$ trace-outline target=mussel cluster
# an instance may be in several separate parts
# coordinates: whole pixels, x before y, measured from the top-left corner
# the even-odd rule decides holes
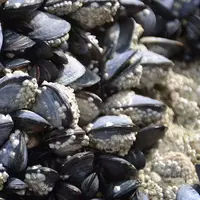
[[[156,88],[161,91],[162,81],[167,79],[175,63],[169,59],[175,57],[189,61],[198,55],[200,47],[200,0],[183,1],[175,0],[166,1],[150,0],[72,0],[1,0],[0,15],[0,171],[0,199],[7,200],[15,199],[68,200],[112,200],[116,199],[145,200],[151,199],[156,200],[171,200],[177,198],[166,196],[152,197],[152,191],[140,189],[144,186],[138,175],[139,171],[145,167],[147,157],[150,149],[157,146],[164,136],[167,129],[167,123],[172,117],[168,111],[167,101],[159,97],[152,97]],[[200,198],[195,196],[200,190],[198,185],[194,185],[193,190],[191,186],[184,186],[178,191],[177,200],[196,200]],[[171,163],[172,154],[166,171],[161,161],[155,161],[154,168],[162,174],[173,176],[173,167],[180,168],[177,163],[182,159],[181,155],[176,153],[178,160]],[[186,177],[182,172],[175,176]],[[197,110],[191,112],[199,115]],[[170,87],[180,93],[175,87]],[[200,167],[196,165],[197,173]],[[198,95],[193,98],[198,100]],[[185,108],[180,107],[181,112]],[[175,105],[174,110],[178,112]]]

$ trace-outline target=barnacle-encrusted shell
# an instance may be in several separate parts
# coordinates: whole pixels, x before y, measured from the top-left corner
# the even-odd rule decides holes
[[[113,17],[116,13],[120,6],[118,1],[117,0],[113,0],[110,2],[108,2],[104,3],[104,2],[100,0],[101,1],[96,1],[90,2],[89,1],[88,6],[84,6],[75,12],[71,14],[72,19],[74,19],[80,23],[83,27],[92,28],[102,25],[107,22],[111,22],[114,20]]]

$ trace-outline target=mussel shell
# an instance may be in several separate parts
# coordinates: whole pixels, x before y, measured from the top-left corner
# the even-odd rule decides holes
[[[76,96],[76,98],[80,112],[80,116],[79,123],[81,126],[84,125],[86,125],[91,122],[100,114],[100,110],[102,105],[102,101],[100,97],[93,93],[84,91],[80,91],[75,94]]]
[[[8,29],[5,29],[3,33],[4,38],[4,42],[3,45],[2,50],[9,53],[9,52],[14,54],[23,54],[23,52],[27,49],[31,47],[36,43],[28,37],[13,31]]]
[[[78,125],[74,130],[72,129],[60,130],[56,129],[49,132],[45,135],[46,141],[49,145],[49,146],[53,151],[56,154],[60,156],[66,156],[75,154],[77,151],[82,149],[83,147],[88,145],[89,143],[89,139],[88,137],[83,130]]]
[[[49,127],[50,125],[47,120],[44,119],[44,118],[37,114],[31,111],[27,110],[21,110],[12,114],[12,117],[14,121],[16,128],[17,128],[23,131],[28,134],[33,134],[37,133],[42,132],[46,129],[45,128]]]
[[[55,183],[59,180],[59,176],[58,172],[52,169],[47,167],[43,167],[40,165],[34,165],[36,166],[28,167],[26,171],[25,178],[24,182],[28,184],[29,188],[28,188],[31,193],[41,196],[46,195],[51,191],[53,190]]]
[[[82,193],[80,189],[75,186],[68,183],[64,182],[61,181],[56,187],[55,190],[55,194],[56,200],[61,200],[65,199],[72,200],[78,200],[82,199]]]
[[[128,179],[131,177],[135,177],[137,173],[136,167],[124,159],[119,157],[107,154],[108,155],[104,154],[96,157],[96,165],[101,168],[100,169],[102,173],[106,180],[111,181],[121,181],[127,179]],[[117,173],[117,177],[116,175]]]
[[[26,71],[30,65],[31,62],[29,60],[21,58],[15,58],[17,59],[8,60],[4,62],[5,68],[9,69],[13,71],[20,70]]]
[[[67,181],[72,183],[76,185],[80,185],[87,176],[93,171],[93,167],[94,155],[92,152],[83,152],[75,154],[68,159],[62,166],[60,170],[61,179],[62,178],[67,180]]]
[[[78,60],[71,56],[67,54],[65,54],[68,60],[68,63],[63,66],[65,67],[61,70],[59,72],[58,78],[56,80],[57,83],[65,85],[68,85],[72,83],[78,79],[84,74],[86,70],[85,68]]]
[[[11,130],[13,129],[14,125],[13,121],[10,115],[6,115],[0,114],[0,147],[4,144],[9,137],[10,133],[11,135]]]
[[[81,88],[81,89],[86,87],[90,87],[90,86],[94,85],[100,81],[101,79],[98,75],[87,68],[86,67],[86,72],[78,79],[71,84],[71,87],[75,88],[73,89],[77,89]]]
[[[15,173],[23,171],[27,166],[28,156],[26,144],[25,139],[22,133],[18,130],[15,131],[15,132],[10,135],[10,139],[2,146],[0,156],[0,163],[2,163],[10,173]]]
[[[170,60],[163,56],[158,54],[151,51],[142,51],[142,53],[143,57],[142,55],[141,65],[144,67],[149,66],[153,67],[162,66],[167,66],[169,67],[174,65],[174,63]]]
[[[69,32],[70,28],[71,28],[70,24],[66,21],[54,15],[47,13],[39,11],[36,11],[26,19],[32,28],[33,31],[32,31],[28,34],[30,38],[43,40],[44,41],[49,40],[56,39],[60,37]],[[48,25],[51,24],[51,26]]]
[[[109,127],[111,128],[118,127],[116,128],[121,127],[132,127],[134,131],[138,130],[138,129],[132,122],[130,118],[124,115],[117,116],[113,115],[107,115],[100,117],[93,122],[91,129],[91,131],[96,130],[103,128],[109,128]]]
[[[22,16],[29,14],[33,12],[42,4],[43,0],[37,0],[33,1],[29,0],[18,0],[20,1],[13,0],[9,0],[4,4],[3,9],[4,15],[8,16],[6,17],[17,18],[23,18]]]
[[[99,188],[99,181],[98,177],[96,173],[93,173],[87,177],[82,183],[81,185],[81,189],[85,197],[88,199],[94,198],[98,192]]]
[[[1,94],[0,99],[0,113],[10,113],[20,109],[27,108],[35,101],[36,92],[38,86],[36,80],[32,78],[26,74],[20,71],[17,71],[12,74],[7,74],[3,77],[0,80],[0,90]],[[25,92],[25,91],[29,91],[30,92]]]
[[[47,82],[55,81],[58,76],[59,71],[54,63],[53,63],[49,60],[38,60],[36,64],[37,65],[39,66],[39,72],[40,70],[39,75],[40,73],[39,80],[39,84],[43,83],[43,81],[49,81]]]
[[[143,169],[145,167],[146,161],[145,157],[143,153],[143,152],[138,149],[131,149],[129,152],[124,158],[136,167],[137,170]]]
[[[143,27],[144,31],[143,35],[147,36],[148,35],[152,35],[155,31],[156,21],[156,17],[154,13],[150,7],[148,7],[146,8],[135,15],[134,18],[138,24],[139,23]]]
[[[167,38],[151,37],[144,37],[140,39],[141,44],[142,43],[151,51],[164,56],[168,58],[174,56],[178,54],[183,50],[184,46],[181,42],[173,40],[165,39]]]
[[[117,53],[117,55],[122,53],[126,51],[130,48],[132,38],[135,26],[135,21],[131,18],[126,18],[122,20],[115,24],[107,30],[105,38],[105,44],[106,48],[112,48],[111,52],[110,57],[116,53]]]
[[[108,80],[113,79],[121,73],[128,67],[127,64],[134,55],[135,53],[136,55],[136,51],[130,49],[118,55],[111,59],[106,62],[103,74],[104,74],[104,79],[108,81]]]
[[[163,138],[165,134],[166,130],[167,132],[167,127],[163,125],[159,125],[157,126],[152,126],[146,127],[140,130],[136,136],[136,141],[134,145],[139,149],[142,151],[150,149],[153,146],[158,142],[158,140]]]
[[[37,96],[36,101],[36,102],[33,107],[32,110],[46,119],[47,119],[50,124],[55,128],[67,128],[76,126],[78,121],[79,116],[79,112],[75,96],[72,89],[68,87],[66,87],[57,83],[51,83],[43,82],[42,87],[41,93]]]
[[[115,185],[112,185],[108,188],[106,196],[107,196],[107,199],[127,199],[132,195],[133,195],[135,191],[136,191],[140,184],[139,183],[137,180],[127,180],[129,181],[124,181]]]
[[[24,182],[21,180],[17,178],[9,178],[7,183],[6,185],[6,189],[17,194],[21,194],[24,195],[26,190],[28,187],[28,185]]]

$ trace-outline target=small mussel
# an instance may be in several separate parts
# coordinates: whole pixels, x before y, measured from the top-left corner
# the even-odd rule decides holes
[[[29,192],[39,196],[46,195],[53,190],[55,184],[59,179],[59,174],[54,170],[50,168],[41,166],[42,165],[34,165],[36,166],[28,167],[26,171],[25,176],[24,182],[27,183]]]
[[[104,110],[102,111],[106,114],[112,114],[116,115],[123,114],[130,116],[134,124],[138,126],[142,126],[143,127],[152,124],[157,123],[161,120],[166,108],[165,104],[163,102],[143,96],[135,94],[133,91],[123,91],[113,95],[106,100],[104,106]]]
[[[90,146],[95,148],[101,151],[103,150],[103,151],[111,153],[116,153],[123,156],[127,154],[136,139],[136,136],[138,129],[132,122],[130,118],[124,115],[117,116],[111,115],[107,115],[109,116],[104,116],[99,118],[91,124],[88,127],[88,135],[90,139]]]

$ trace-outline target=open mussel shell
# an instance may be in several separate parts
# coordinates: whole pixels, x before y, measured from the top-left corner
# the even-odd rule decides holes
[[[111,184],[108,188],[106,192],[106,198],[109,199],[127,199],[133,195],[136,191],[140,185],[140,183],[136,180],[126,180],[128,181],[124,181],[117,184],[112,185]]]
[[[116,115],[123,114],[130,116],[130,117],[135,125],[140,126],[146,126],[150,124],[159,122],[162,118],[162,116],[164,113],[166,109],[166,107],[164,103],[158,100],[152,99],[151,98],[135,94],[133,91],[123,91],[113,95],[106,100],[104,106],[104,110],[102,111],[106,114],[112,114]]]
[[[12,117],[15,124],[15,127],[23,131],[27,134],[33,134],[43,132],[46,128],[50,126],[50,125],[47,120],[42,117],[39,115],[31,111],[27,110],[21,110],[19,111],[14,112],[16,113],[12,113]]]
[[[30,107],[32,103],[34,103],[37,90],[38,87],[36,79],[34,79],[26,74],[20,71],[15,71],[13,74],[9,73],[4,76],[4,77],[0,79],[0,94],[1,92],[0,101],[0,113],[10,113],[17,110]]]
[[[142,151],[148,150],[149,149],[155,145],[158,141],[164,137],[166,130],[167,132],[167,127],[163,125],[159,125],[155,126],[151,126],[143,128],[140,131],[139,129],[137,136],[136,134],[136,138],[135,147],[136,147]]]
[[[79,124],[82,126],[86,125],[91,122],[100,114],[100,110],[101,108],[102,102],[101,98],[96,95],[96,94],[89,92],[84,91],[80,91],[75,94],[76,96],[76,98],[80,112]]]
[[[88,199],[90,199],[96,197],[97,194],[99,189],[99,179],[96,173],[93,173],[87,177],[82,183],[81,185],[81,189],[83,193],[84,196]]]
[[[70,86],[73,88],[75,89],[73,90],[80,90],[80,89],[89,87],[94,85],[98,83],[101,79],[99,76],[99,75],[92,71],[87,68],[86,69],[86,70],[84,74],[78,79],[71,84]]]
[[[60,175],[62,179],[66,180],[70,183],[77,185],[77,186],[81,184],[85,179],[88,175],[92,173],[94,169],[93,168],[94,154],[91,152],[83,152],[75,154],[65,161],[60,170]]]
[[[55,184],[59,179],[59,174],[54,170],[50,168],[41,166],[42,165],[33,165],[35,166],[29,167],[26,170],[24,182],[28,185],[28,189],[32,194],[41,196],[46,195],[53,190]]]
[[[124,159],[113,155],[107,154],[102,154],[98,156],[97,156],[95,161],[96,167],[98,167],[102,173],[103,176],[106,180],[111,181],[120,181],[128,179],[131,177],[136,177],[137,175],[137,171],[134,165]],[[118,174],[117,176],[115,175]]]
[[[56,185],[55,190],[55,200],[61,200],[65,199],[70,200],[79,200],[83,198],[81,190],[77,187],[73,185],[63,181],[61,181]]]
[[[65,128],[74,127],[77,125],[79,116],[79,112],[77,103],[73,91],[70,87],[66,87],[57,83],[50,83],[44,82],[41,86],[41,90],[40,94],[36,97],[36,102],[33,107],[32,110],[43,117],[55,128]]]
[[[5,29],[3,33],[4,39],[3,47],[2,48],[3,52],[5,52],[7,56],[7,57],[12,58],[16,55],[17,56],[24,55],[25,50],[31,47],[36,43],[28,37],[13,31],[9,29]]]
[[[107,115],[109,116],[104,116],[99,118],[95,121],[88,127],[88,131],[89,131],[88,135],[90,139],[90,146],[97,149],[101,151],[104,151],[110,153],[116,153],[123,156],[127,154],[136,139],[135,135],[136,136],[138,128],[134,125],[129,117],[121,115],[119,116],[115,116]]]
[[[198,192],[191,186],[189,185],[185,185],[181,186],[178,190],[178,191],[176,195],[176,200],[200,200],[200,196]]]
[[[20,195],[25,195],[26,191],[26,190],[28,187],[28,185],[24,182],[21,180],[17,178],[9,178],[7,183],[6,184],[6,190],[7,190],[12,193],[14,193]]]
[[[26,144],[25,139],[23,133],[18,130],[15,130],[15,132],[11,133],[9,140],[1,147],[0,154],[0,163],[2,163],[10,173],[15,173],[23,171],[27,166],[28,157]]]
[[[168,58],[172,57],[178,54],[182,51],[183,51],[184,47],[183,43],[182,43],[178,41],[168,39],[164,38],[154,37],[144,37],[140,39],[140,42],[145,45],[148,49],[149,50],[153,52],[164,56]]]
[[[0,147],[4,144],[9,137],[10,133],[11,135],[11,130],[13,129],[14,125],[13,121],[10,115],[6,115],[0,114]]]
[[[68,37],[67,35],[71,27],[71,25],[66,21],[54,15],[47,13],[39,11],[36,11],[26,19],[27,23],[29,23],[29,27],[30,25],[32,29],[28,34],[29,37],[33,39],[38,39],[43,41],[47,41],[50,45],[54,45],[54,44],[59,46],[61,43],[68,39]],[[51,26],[48,25],[51,24]]]
[[[84,130],[77,126],[75,129],[69,129],[59,130],[57,129],[53,130],[45,135],[46,141],[51,149],[52,149],[54,153],[60,156],[67,156],[76,153],[77,151],[82,149],[83,147],[88,145],[89,143],[89,139]]]
[[[67,58],[68,62],[66,65],[65,63],[63,69],[59,71],[58,78],[56,80],[57,83],[65,85],[68,85],[72,83],[78,79],[84,74],[86,70],[85,68],[78,60],[71,56],[67,54],[65,54]]]

